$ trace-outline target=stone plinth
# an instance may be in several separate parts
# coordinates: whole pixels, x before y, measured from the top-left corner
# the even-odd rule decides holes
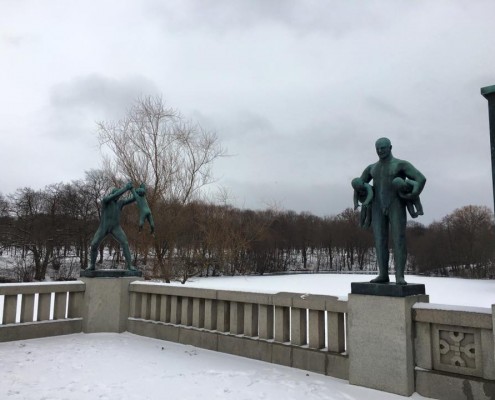
[[[80,275],[81,277],[96,278],[110,278],[131,277],[142,277],[142,272],[137,270],[117,269],[100,269],[98,270],[81,270]]]
[[[82,314],[83,318],[83,332],[87,333],[106,332],[110,332],[119,333],[127,330],[127,321],[129,314],[129,284],[134,281],[143,279],[138,277],[102,278],[95,277],[95,278],[82,277],[81,280],[85,283],[86,287],[84,298]]]
[[[353,282],[351,285],[351,294],[357,294],[379,296],[402,297],[417,295],[425,295],[425,284],[416,284],[398,285],[392,282],[388,283]]]
[[[492,307],[492,318],[493,332],[494,350],[495,348],[495,304],[493,304]],[[495,349],[494,351],[494,360],[495,358]]]
[[[428,295],[417,295],[401,297],[396,296],[390,297],[374,295],[351,294],[348,299],[348,342],[349,364],[349,383],[406,396],[410,396],[414,391],[414,363],[412,317],[412,306],[417,302],[428,302]],[[382,285],[388,287],[392,285]]]

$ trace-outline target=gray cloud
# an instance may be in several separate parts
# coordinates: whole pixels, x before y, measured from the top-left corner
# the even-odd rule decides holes
[[[152,2],[149,7],[149,15],[155,18],[161,18],[166,29],[184,31],[201,28],[218,33],[235,30],[246,30],[266,26],[289,28],[296,31],[300,34],[322,31],[327,31],[338,37],[357,30],[382,29],[394,18],[393,9],[398,7],[402,13],[407,12],[411,6],[410,2],[392,2],[388,4],[389,12],[383,12],[383,2],[377,0],[357,3],[351,2],[324,2],[316,0],[286,0],[282,2],[273,0],[253,0],[248,2],[241,0],[209,0],[205,1],[188,0],[177,2]]]
[[[151,80],[141,76],[133,76],[122,79],[111,78],[97,74],[93,74],[85,76],[76,77],[68,81],[62,82],[53,86],[50,95],[50,105],[55,109],[65,112],[75,111],[91,113],[93,115],[102,115],[112,118],[116,118],[121,117],[131,104],[138,98],[147,95],[157,95],[159,91],[156,86]]]
[[[29,38],[29,41],[0,42],[8,61],[2,68],[0,106],[4,111],[0,134],[11,138],[4,146],[10,171],[5,174],[4,189],[82,178],[84,170],[98,167],[99,157],[95,134],[95,121],[120,119],[134,98],[143,94],[161,93],[168,104],[217,134],[231,155],[215,164],[215,174],[240,202],[257,209],[273,202],[297,211],[310,211],[321,215],[335,214],[351,204],[349,180],[361,173],[365,166],[377,160],[373,144],[378,137],[387,136],[392,140],[394,156],[411,161],[429,178],[422,200],[427,214],[419,222],[428,222],[466,204],[491,205],[491,179],[487,103],[479,94],[479,87],[494,84],[495,46],[493,42],[495,5],[494,1],[416,1],[324,2],[313,0],[195,1],[191,0],[126,2],[90,0],[68,6],[61,2],[24,2],[22,7],[12,3],[0,16],[9,37]]]

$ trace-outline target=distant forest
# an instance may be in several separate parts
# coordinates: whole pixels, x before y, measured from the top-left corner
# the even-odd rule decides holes
[[[192,276],[206,276],[281,273],[298,271],[315,272],[371,272],[377,270],[371,231],[359,228],[358,213],[349,208],[334,216],[320,217],[307,213],[270,210],[258,211],[237,209],[227,205],[219,205],[197,200],[186,203],[159,200],[152,206],[156,228],[155,237],[150,234],[148,225],[139,233],[137,209],[133,204],[125,208],[122,217],[122,226],[127,235],[135,263],[149,279],[178,280],[184,282]],[[47,277],[60,280],[76,278],[88,265],[90,242],[98,226],[100,201],[113,184],[103,171],[91,171],[83,181],[51,185],[42,190],[23,188],[7,196],[0,195],[0,242],[4,263],[0,268],[0,280],[5,281],[22,281],[43,280]],[[481,206],[465,206],[427,226],[409,220],[407,231],[408,251],[408,273],[495,279],[495,228],[491,210]],[[117,242],[108,237],[102,244],[98,261],[107,268],[123,267],[123,260]]]

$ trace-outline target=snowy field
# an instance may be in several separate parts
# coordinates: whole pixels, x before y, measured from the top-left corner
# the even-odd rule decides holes
[[[309,372],[182,345],[124,333],[120,334],[80,334],[5,343],[0,343],[0,399],[24,400],[149,399],[236,399],[352,400],[368,399],[372,400],[403,399],[403,397],[350,385],[346,381]],[[194,278],[185,283],[184,287],[195,287],[273,293],[284,291],[331,295],[344,299],[350,291],[350,282],[367,281],[372,277],[364,275],[308,274],[298,275],[203,278]],[[431,302],[440,304],[489,308],[495,301],[495,281],[407,276],[408,283],[424,283]],[[425,399],[415,393],[411,399]]]
[[[343,274],[300,274],[298,275],[259,276],[251,276],[192,278],[185,283],[184,287],[192,287],[272,293],[281,292],[291,292],[330,295],[345,299],[350,292],[351,282],[367,282],[375,276],[373,275]],[[495,302],[495,280],[481,280],[407,275],[405,278],[408,283],[420,283],[425,284],[426,292],[430,297],[430,303],[490,308]],[[181,283],[172,283],[177,286]]]

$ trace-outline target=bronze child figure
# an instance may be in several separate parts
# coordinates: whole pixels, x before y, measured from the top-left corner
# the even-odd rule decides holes
[[[131,191],[134,196],[136,202],[137,202],[139,213],[139,231],[141,231],[143,227],[146,220],[149,222],[151,234],[154,234],[154,221],[152,216],[151,211],[146,198],[146,189],[144,184],[141,184],[137,189],[132,188]]]

